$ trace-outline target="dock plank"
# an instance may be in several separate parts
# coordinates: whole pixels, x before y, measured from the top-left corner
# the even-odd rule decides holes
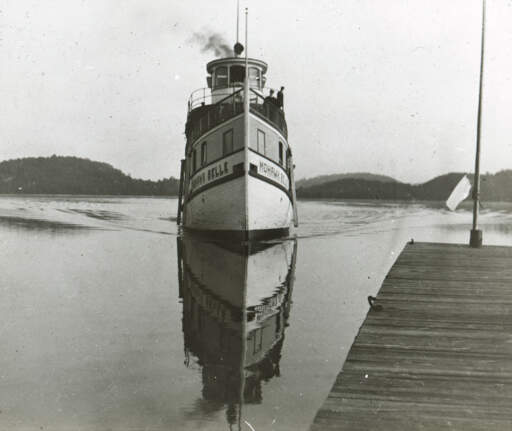
[[[370,310],[363,323],[329,395],[315,417],[311,430],[508,430],[512,429],[512,247],[486,246],[478,250],[455,244],[416,243],[406,246],[387,275],[377,296],[376,303],[382,306],[382,311]]]

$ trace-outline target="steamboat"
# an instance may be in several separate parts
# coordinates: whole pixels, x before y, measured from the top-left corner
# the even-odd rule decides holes
[[[215,59],[207,64],[207,87],[194,91],[189,98],[185,133],[186,137],[185,158],[181,160],[181,168],[177,222],[186,230],[210,236],[233,238],[245,240],[284,236],[288,235],[291,224],[298,225],[292,151],[288,142],[288,132],[283,104],[282,87],[280,97],[274,97],[275,90],[266,87],[266,75],[268,66],[264,61],[247,56],[247,14],[246,10],[246,26],[245,55],[243,45],[237,41],[233,48],[233,56]]]

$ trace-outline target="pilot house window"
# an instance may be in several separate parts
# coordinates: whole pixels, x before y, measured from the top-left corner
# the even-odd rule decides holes
[[[254,67],[250,67],[249,70],[249,83],[251,87],[261,88],[260,87],[260,80],[259,69]]]
[[[283,143],[281,142],[279,142],[279,164],[281,165],[285,164],[283,162]]]
[[[216,88],[227,87],[228,83],[228,72],[227,67],[223,66],[221,66],[216,69],[215,74],[215,86]]]
[[[243,83],[245,79],[245,68],[246,67],[234,65],[236,66],[231,66],[230,71],[230,84]]]

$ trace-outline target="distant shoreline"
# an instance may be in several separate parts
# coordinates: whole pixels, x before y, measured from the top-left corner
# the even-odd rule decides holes
[[[394,199],[379,199],[357,198],[298,198],[298,201],[305,202],[334,202],[365,203],[371,204],[375,203],[390,204],[419,205],[424,205],[434,207],[445,208],[445,200],[416,200]],[[18,193],[16,194],[0,193],[0,198],[67,198],[79,199],[82,198],[88,199],[93,198],[106,198],[110,199],[117,198],[154,199],[178,199],[177,195],[168,196],[158,195],[105,195],[83,194],[58,194],[60,193],[51,194],[43,193],[39,194],[35,193],[29,194]],[[482,201],[483,210],[488,205],[492,205],[493,209],[506,208],[512,207],[512,202],[508,201]],[[458,208],[462,208],[471,210],[473,204],[472,200],[468,199],[460,204]]]
[[[124,195],[114,194],[110,195],[106,194],[66,194],[56,193],[52,194],[46,193],[0,193],[0,197],[61,197],[84,198],[93,198],[91,197],[100,198],[151,198],[160,199],[177,198],[177,195],[128,195],[130,194]]]
[[[178,196],[179,188],[179,179],[171,177],[155,181],[134,178],[106,163],[75,157],[54,155],[50,157],[30,157],[0,162],[0,194],[12,196],[82,196],[153,197],[174,198]],[[382,202],[444,202],[464,175],[472,181],[472,174],[461,172],[453,172],[439,176],[420,184],[412,184],[400,182],[389,176],[360,172],[354,173],[324,175],[296,181],[296,193],[299,200],[342,200]],[[487,173],[481,176],[481,185],[480,194],[482,202],[512,202],[512,170],[505,170],[492,174]]]
[[[179,180],[171,177],[155,181],[134,178],[106,163],[76,157],[64,156],[54,156],[50,157],[30,157],[0,162],[0,193],[14,195],[86,195],[97,196],[101,195],[128,196],[177,196],[179,188]]]
[[[315,202],[319,201],[326,202],[343,202],[345,201],[350,202],[373,203],[377,202],[382,203],[392,203],[415,204],[435,204],[444,207],[446,200],[417,200],[395,199],[377,199],[355,198],[298,198],[298,201],[308,202],[309,201]],[[485,208],[486,205],[501,205],[505,207],[512,207],[512,202],[508,201],[484,201],[480,203]],[[473,202],[470,198],[462,202],[458,207],[459,208],[463,207],[472,208]]]

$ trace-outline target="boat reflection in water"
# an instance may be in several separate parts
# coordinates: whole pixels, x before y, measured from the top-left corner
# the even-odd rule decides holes
[[[178,239],[179,284],[183,307],[183,326],[186,367],[201,367],[203,388],[202,396],[210,412],[225,409],[229,428],[240,426],[243,404],[262,402],[262,383],[280,375],[279,363],[284,339],[284,334],[290,312],[297,248],[297,240],[288,240],[277,243],[253,243],[246,245],[222,242],[205,242],[195,238],[186,236]]]

